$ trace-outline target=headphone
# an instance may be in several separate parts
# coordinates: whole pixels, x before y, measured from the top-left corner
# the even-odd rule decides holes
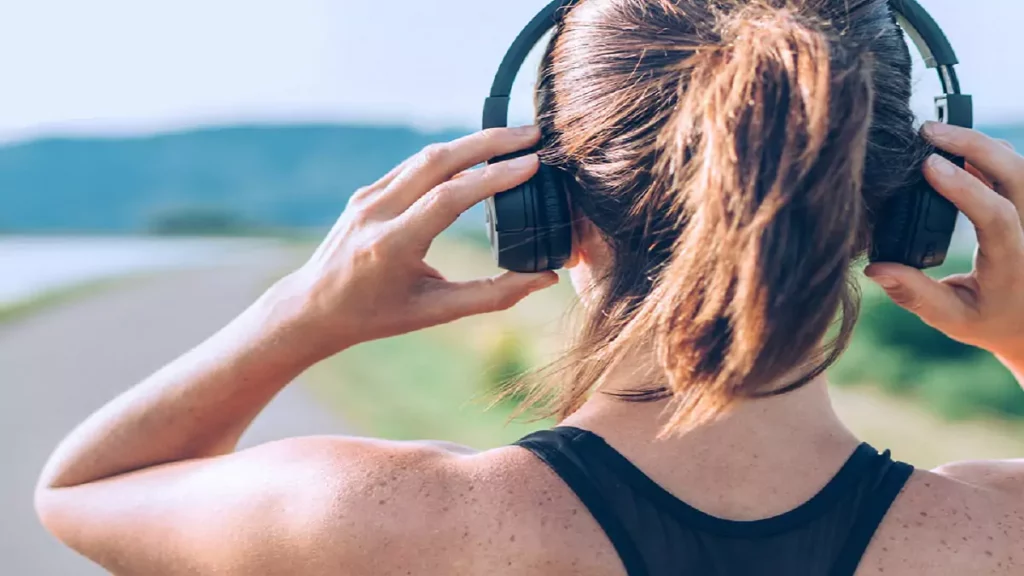
[[[572,245],[571,219],[567,193],[556,168],[543,164],[529,181],[485,200],[486,218],[492,253],[500,268],[520,272],[535,272],[561,268],[570,257]],[[888,201],[876,225],[870,257],[872,261],[896,262],[923,269],[940,265],[945,261],[958,215],[957,208],[922,179],[920,184],[901,191]],[[888,0],[891,10],[922,56],[927,67],[937,70],[943,93],[935,98],[938,121],[967,128],[973,127],[973,108],[971,95],[962,94],[954,66],[958,63],[954,50],[936,21],[914,0]],[[509,48],[497,72],[483,111],[483,129],[507,126],[510,96],[514,80],[529,54],[545,34],[556,26],[560,13],[579,0],[553,0],[530,21]],[[964,160],[938,151],[960,166],[964,167]],[[499,162],[510,156],[493,159],[487,163]]]

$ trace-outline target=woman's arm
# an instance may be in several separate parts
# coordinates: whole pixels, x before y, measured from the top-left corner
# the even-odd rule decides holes
[[[304,535],[334,500],[359,489],[337,483],[366,475],[343,473],[336,465],[351,458],[353,468],[363,470],[395,462],[395,447],[366,441],[292,440],[233,454],[238,439],[253,419],[281,389],[313,363],[356,344],[511,306],[531,292],[557,282],[554,274],[505,274],[500,278],[452,284],[422,261],[432,240],[468,208],[492,194],[526,181],[537,169],[536,155],[488,166],[452,180],[453,176],[492,157],[508,154],[535,144],[539,133],[532,129],[484,131],[446,145],[432,147],[354,196],[348,208],[308,263],[282,280],[218,333],[93,414],[63,441],[47,463],[37,487],[36,504],[44,524],[62,540],[117,573],[164,574],[232,570],[256,557],[261,546],[284,555],[283,566],[299,559],[286,557],[309,541]]]
[[[83,484],[158,465],[184,460],[213,457],[232,452],[241,435],[255,417],[277,393],[316,360],[299,343],[280,336],[284,321],[274,304],[275,297],[272,289],[244,312],[206,341],[164,367],[93,414],[73,431],[58,447],[45,467],[39,485],[43,496],[47,490]]]
[[[1024,384],[1024,160],[1008,143],[996,140],[976,131],[943,124],[928,124],[925,133],[938,147],[965,158],[968,163],[966,171],[937,156],[927,163],[924,173],[931,184],[962,211],[976,228],[979,244],[972,272],[937,281],[917,270],[894,264],[875,264],[868,267],[867,274],[882,286],[895,302],[918,315],[923,321],[954,339],[992,352]],[[1024,496],[1024,461],[1014,461],[957,463],[942,467],[937,471],[971,482],[977,482],[1011,491],[1018,496]]]

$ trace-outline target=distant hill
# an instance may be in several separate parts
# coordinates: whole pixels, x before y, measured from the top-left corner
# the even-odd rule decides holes
[[[122,233],[156,231],[162,232],[218,229],[228,232],[265,228],[329,226],[354,190],[379,178],[396,164],[429,143],[453,139],[464,134],[457,131],[426,133],[403,127],[340,125],[301,125],[297,126],[242,126],[205,129],[140,138],[52,138],[0,146],[0,232]],[[986,128],[990,134],[1010,140],[1024,151],[1024,126]],[[481,220],[478,208],[465,221]]]
[[[186,220],[202,223],[233,223],[269,227],[328,226],[344,207],[351,192],[374,181],[399,162],[431,142],[450,140],[463,134],[456,132],[425,133],[402,127],[328,125],[270,127],[226,127],[138,138],[44,139],[0,147],[0,232],[140,232]]]

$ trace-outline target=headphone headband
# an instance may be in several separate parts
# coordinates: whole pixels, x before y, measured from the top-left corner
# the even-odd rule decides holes
[[[545,35],[557,25],[560,12],[574,4],[579,0],[553,0],[530,21],[513,42],[504,57],[495,76],[489,96],[485,101],[483,117],[483,129],[508,126],[508,113],[510,96],[515,79],[529,54]]]
[[[485,103],[482,128],[503,127],[508,126],[508,112],[510,96],[515,79],[528,56],[544,35],[556,26],[561,12],[575,4],[580,0],[553,0],[530,21],[513,42],[504,57],[494,78],[489,97]],[[954,67],[958,62],[954,49],[940,27],[922,6],[915,0],[888,0],[891,10],[895,13],[897,20],[920,52],[928,68],[937,69],[944,95],[960,95],[960,86]]]
[[[496,74],[490,93],[491,98],[509,97],[516,77],[523,64],[533,49],[540,41],[543,36],[557,25],[560,12],[568,8],[579,0],[553,0],[531,20],[513,42],[502,61]]]
[[[570,258],[572,246],[569,189],[557,167],[545,165],[542,161],[537,173],[528,181],[485,200],[485,209],[492,252],[500,268],[521,272],[559,269]],[[936,267],[945,260],[959,212],[955,206],[924,182],[920,185],[909,186],[891,198],[880,215],[872,234],[871,261],[897,262],[920,268]],[[946,36],[927,12],[914,0],[888,0],[890,15],[910,39],[923,57],[926,66],[937,71],[944,92],[934,98],[939,122],[969,128],[973,126],[973,106],[971,96],[962,94],[954,67],[958,60]],[[507,126],[510,96],[514,81],[529,54],[547,33],[558,25],[566,10],[577,4],[579,0],[553,0],[528,23],[509,48],[496,74],[483,114],[483,129]],[[963,159],[949,156],[957,165],[964,166]],[[498,162],[508,157],[500,157],[489,162]]]

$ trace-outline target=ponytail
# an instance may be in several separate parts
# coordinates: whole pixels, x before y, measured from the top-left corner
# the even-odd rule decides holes
[[[675,194],[672,215],[680,232],[671,257],[638,320],[647,314],[676,405],[670,428],[696,424],[718,415],[738,398],[771,395],[794,389],[821,373],[846,346],[856,315],[856,303],[847,296],[848,270],[861,240],[862,199],[861,192],[873,96],[870,58],[843,50],[835,33],[788,11],[754,4],[735,13],[721,26],[721,43],[700,48],[682,64],[677,104],[658,141],[659,157],[655,172]],[[841,307],[844,321],[839,337],[823,347],[823,340]]]
[[[595,391],[632,401],[670,400],[670,419],[663,433],[679,432],[714,418],[742,400],[794,391],[825,371],[847,346],[857,314],[857,288],[850,278],[850,265],[867,252],[876,213],[893,194],[920,178],[920,162],[927,147],[912,123],[909,50],[886,0],[585,0],[564,14],[542,59],[537,102],[546,163],[559,166],[575,212],[594,226],[610,250],[595,258],[583,322],[567,355],[533,380],[526,406],[542,408],[540,414],[567,417]]]

